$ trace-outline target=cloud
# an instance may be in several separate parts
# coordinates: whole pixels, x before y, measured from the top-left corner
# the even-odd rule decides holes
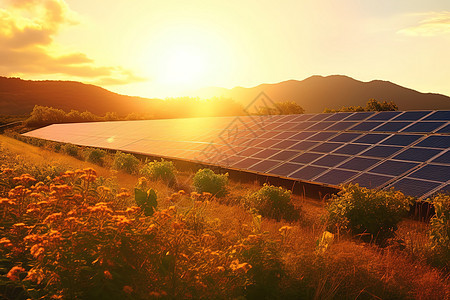
[[[78,80],[103,83],[103,85],[112,84],[123,84],[146,80],[135,75],[129,70],[116,66],[99,66],[84,53],[61,53],[55,54],[54,36],[58,33],[63,26],[77,24],[77,16],[70,10],[65,2],[61,0],[0,0],[0,4],[6,8],[0,9],[0,74],[5,75],[59,75],[78,77]]]
[[[450,11],[444,11],[442,12],[433,12],[416,15],[414,16],[420,16],[421,18],[417,25],[405,28],[397,32],[400,34],[411,36],[435,36],[450,35]]]

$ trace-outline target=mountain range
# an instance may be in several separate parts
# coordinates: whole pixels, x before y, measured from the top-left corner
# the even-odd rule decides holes
[[[336,109],[346,106],[364,106],[369,99],[373,98],[379,101],[394,101],[398,106],[400,110],[418,110],[427,109],[450,110],[450,97],[441,94],[423,93],[397,85],[388,81],[375,80],[368,82],[362,82],[346,76],[338,75],[324,77],[320,76],[313,76],[301,81],[291,80],[273,84],[263,84],[250,88],[236,87],[231,89],[219,88],[207,88],[197,91],[192,95],[204,98],[217,97],[224,97],[231,98],[246,106],[263,91],[272,101],[294,101],[304,108],[307,113],[321,113],[325,108]],[[133,112],[146,113],[160,105],[163,100],[129,96],[117,94],[97,86],[71,81],[34,81],[15,78],[0,77],[0,115],[17,115],[30,113],[35,105],[49,106],[62,109],[67,112],[71,110],[88,111],[98,115],[103,115],[107,112],[116,112],[122,116]]]
[[[373,98],[379,101],[392,101],[396,103],[400,110],[422,110],[426,109],[439,110],[445,110],[450,109],[450,97],[444,95],[431,93],[422,93],[415,90],[403,87],[388,81],[376,80],[368,82],[364,82],[356,80],[350,77],[339,75],[333,75],[331,76],[312,76],[302,81],[294,80],[290,80],[273,84],[263,84],[250,88],[236,87],[231,89],[219,88],[208,88],[202,89],[196,92],[196,96],[203,97],[222,96],[231,98],[246,105],[252,102],[253,99],[263,91],[272,101],[293,101],[303,107],[307,113],[318,113],[323,112],[325,108],[338,109],[344,106],[360,106],[365,107],[367,101]]]

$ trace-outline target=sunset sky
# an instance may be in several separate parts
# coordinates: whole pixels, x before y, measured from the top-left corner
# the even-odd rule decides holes
[[[149,97],[162,97],[188,95],[189,91],[210,86],[227,87],[242,86],[249,87],[264,83],[273,83],[291,79],[301,80],[313,75],[343,74],[364,81],[379,79],[386,80],[421,91],[450,95],[450,0],[403,0],[359,1],[355,0],[313,1],[286,0],[282,1],[225,1],[77,0],[0,0],[0,75],[20,77],[26,79],[74,80],[98,85],[119,93]]]

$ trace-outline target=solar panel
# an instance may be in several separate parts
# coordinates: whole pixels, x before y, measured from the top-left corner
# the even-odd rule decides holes
[[[408,161],[413,161],[424,162],[430,159],[435,156],[441,152],[441,150],[432,149],[416,148],[415,147],[407,149],[396,156],[393,158],[396,159]]]
[[[412,169],[418,165],[418,163],[406,162],[390,160],[388,160],[375,167],[368,172],[371,172],[381,174],[391,175],[396,176],[400,175]]]
[[[332,185],[338,185],[346,181],[357,174],[357,172],[344,170],[334,169],[333,169],[315,179],[315,181]]]
[[[329,169],[324,167],[310,166],[306,166],[301,169],[290,175],[290,177],[298,179],[306,180],[310,180],[320,174],[328,170]]]
[[[362,136],[354,141],[352,142],[356,143],[373,144],[375,144],[379,142],[389,136],[388,134],[372,134],[368,133],[370,134],[364,134],[366,135]]]
[[[369,131],[383,124],[382,122],[362,122],[364,123],[360,123],[357,125],[352,127],[351,130],[358,131]]]
[[[398,190],[403,191],[407,194],[415,197],[419,197],[428,193],[440,186],[440,184],[438,183],[427,181],[413,179],[407,178],[403,178],[398,181],[394,184],[391,186]]]
[[[408,127],[403,130],[404,132],[408,132],[427,133],[432,132],[446,123],[443,122],[418,122]]]
[[[421,147],[437,148],[441,148],[445,149],[450,147],[450,136],[430,136],[416,145],[416,146]]]
[[[370,120],[389,120],[400,114],[402,112],[396,111],[385,111],[383,112],[379,112],[377,113],[373,116],[368,119]]]
[[[387,145],[391,145],[406,146],[411,144],[420,138],[422,136],[416,135],[396,134],[381,142],[381,144]]]
[[[381,161],[382,160],[377,159],[367,158],[357,157],[353,157],[353,158],[341,165],[340,168],[348,169],[353,170],[362,171],[368,168]]]
[[[342,133],[336,136],[331,139],[330,140],[330,141],[335,142],[349,142],[355,139],[360,136],[362,135],[358,133],[350,133],[344,132],[346,133]]]
[[[363,156],[375,157],[380,158],[384,158],[388,157],[401,150],[402,149],[401,147],[387,146],[375,146],[360,154]]]
[[[331,185],[347,182],[355,182],[367,187],[380,188],[395,187],[410,195],[424,197],[449,186],[450,162],[450,111],[416,111],[396,112],[348,112],[329,114],[254,116],[134,121],[64,124],[53,125],[30,132],[24,135],[82,145],[192,161],[247,171]]]
[[[400,131],[405,127],[413,123],[411,122],[387,122],[382,125],[374,129],[374,131],[385,132],[396,132]]]
[[[314,162],[314,165],[330,167],[333,167],[337,165],[345,160],[349,158],[349,156],[337,155],[333,154],[330,154],[326,155]]]
[[[287,176],[292,173],[298,170],[304,166],[305,165],[300,164],[290,163],[285,163],[271,170],[270,173],[273,174],[283,176]]]
[[[394,177],[390,176],[380,175],[376,174],[364,173],[357,177],[352,180],[354,183],[357,183],[362,186],[370,188],[377,188],[382,186],[394,178]]]
[[[323,156],[322,154],[310,152],[306,152],[292,159],[291,158],[291,162],[306,164],[308,164],[320,157]]]
[[[440,155],[431,161],[433,163],[450,164],[450,150],[449,150],[444,153]]]
[[[416,121],[431,113],[431,111],[406,111],[394,118],[393,120],[398,121],[403,120],[412,121]]]
[[[450,121],[450,111],[434,111],[431,115],[427,116],[424,120],[435,120]]]

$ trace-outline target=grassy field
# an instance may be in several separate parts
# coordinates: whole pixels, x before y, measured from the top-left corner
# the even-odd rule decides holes
[[[146,185],[157,192],[158,211],[152,216],[144,216],[140,211],[124,213],[136,205],[132,192],[140,177],[89,163],[67,155],[38,148],[0,135],[0,175],[8,169],[16,177],[26,172],[37,179],[43,178],[43,185],[62,194],[62,188],[68,190],[68,195],[87,194],[94,185],[98,192],[80,204],[67,203],[62,206],[56,202],[49,211],[36,219],[15,215],[10,223],[4,218],[0,227],[0,253],[3,257],[0,273],[0,296],[35,299],[42,297],[132,299],[176,298],[297,299],[449,299],[449,273],[428,263],[429,224],[408,219],[402,221],[397,231],[396,242],[387,247],[380,247],[344,233],[324,239],[326,212],[324,201],[292,196],[293,205],[301,210],[300,219],[294,222],[278,221],[260,216],[239,204],[247,195],[260,189],[258,184],[246,184],[230,181],[228,185],[229,194],[221,199],[193,193],[192,180],[194,174],[189,172],[176,172],[177,184],[167,184],[161,180],[150,180]],[[36,224],[49,223],[39,233],[48,239],[41,243],[43,251],[37,255],[33,244],[14,244],[13,237],[23,235],[24,240],[36,231]],[[84,229],[67,229],[64,221],[49,221],[57,214],[69,217],[74,210]],[[5,174],[0,198],[13,199],[10,188],[16,192],[19,181],[7,187]],[[48,200],[59,195],[41,191],[29,182],[28,188]],[[82,169],[76,180],[60,178],[64,171]],[[69,246],[64,241],[76,242],[85,247],[84,251],[93,254],[89,259],[75,247]],[[64,237],[56,247],[48,236],[60,231]],[[102,210],[102,215],[95,215],[105,223],[99,227],[93,221],[93,212]],[[107,201],[98,193],[107,189],[113,190],[114,194]],[[108,221],[127,218],[126,228]],[[95,181],[87,188],[91,172],[89,168],[96,169]],[[114,235],[100,235],[104,228],[107,223]],[[131,246],[126,252],[121,248],[126,240]],[[29,229],[18,232],[19,223]],[[70,280],[78,282],[78,287],[69,285]],[[55,265],[56,261],[65,268],[59,270]],[[30,275],[39,272],[38,280]],[[34,200],[27,200],[32,208]],[[113,258],[104,253],[114,253]],[[58,185],[54,178],[62,180]],[[68,200],[61,196],[60,201]]]

